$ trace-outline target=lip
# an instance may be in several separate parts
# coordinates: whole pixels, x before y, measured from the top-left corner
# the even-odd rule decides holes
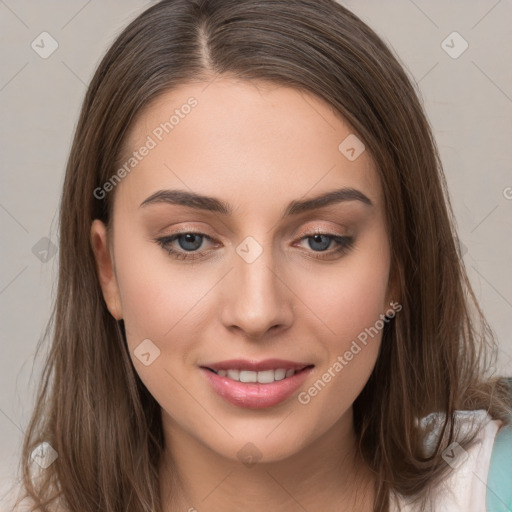
[[[313,365],[308,365],[290,377],[271,383],[244,383],[233,380],[227,377],[222,377],[205,367],[200,368],[207,381],[215,392],[225,400],[233,405],[244,408],[257,409],[261,409],[271,407],[279,404],[283,402],[297,391],[303,384],[314,367]],[[235,368],[240,369],[251,369],[238,366],[232,366],[231,360],[229,368],[218,368],[223,369]],[[260,368],[262,372],[265,369],[275,369],[275,366],[268,367],[269,362],[264,362],[267,363],[267,368]]]
[[[312,366],[311,363],[296,362],[280,359],[268,359],[260,361],[255,361],[240,359],[235,359],[214,363],[201,364],[201,368],[208,368],[216,371],[234,369],[254,371],[276,370],[281,368],[288,369],[300,370],[308,366]]]

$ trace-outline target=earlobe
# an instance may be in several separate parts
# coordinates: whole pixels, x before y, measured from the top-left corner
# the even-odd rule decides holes
[[[96,219],[91,223],[90,240],[95,259],[97,274],[105,302],[109,311],[116,320],[121,320],[123,317],[119,290],[115,273],[113,263],[106,226],[102,221]]]

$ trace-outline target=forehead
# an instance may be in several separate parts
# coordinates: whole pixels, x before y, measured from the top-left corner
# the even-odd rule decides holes
[[[377,205],[380,201],[380,184],[373,161],[351,128],[333,108],[317,96],[292,88],[265,82],[251,82],[220,78],[208,83],[194,83],[181,86],[162,94],[143,110],[129,131],[119,163],[130,170],[115,191],[120,201],[139,204],[158,189],[177,188],[224,198],[241,203],[279,204],[341,186],[362,189]]]

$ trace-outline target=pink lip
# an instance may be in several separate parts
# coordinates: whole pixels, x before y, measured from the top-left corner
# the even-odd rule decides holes
[[[201,364],[201,368],[209,368],[216,371],[234,369],[256,371],[283,369],[294,369],[299,370],[311,365],[311,363],[304,363],[278,359],[268,359],[260,361],[254,361],[239,359],[234,359],[215,363]]]
[[[220,376],[204,367],[201,367],[201,370],[216,393],[233,405],[246,408],[260,409],[274,406],[282,402],[292,395],[305,381],[313,367],[309,366],[291,376],[279,381],[265,384],[257,383],[244,383],[233,380],[227,377]],[[244,369],[243,366],[232,365],[228,368]],[[278,368],[274,366],[270,368]]]

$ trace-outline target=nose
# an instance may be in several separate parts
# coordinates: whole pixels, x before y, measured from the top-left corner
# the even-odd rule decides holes
[[[276,267],[271,249],[265,248],[255,260],[244,259],[242,252],[235,254],[233,260],[234,268],[228,275],[224,284],[221,314],[223,324],[229,330],[242,332],[245,337],[255,340],[264,338],[271,330],[273,334],[291,327],[293,320],[293,293],[290,289],[287,277],[281,267]]]

